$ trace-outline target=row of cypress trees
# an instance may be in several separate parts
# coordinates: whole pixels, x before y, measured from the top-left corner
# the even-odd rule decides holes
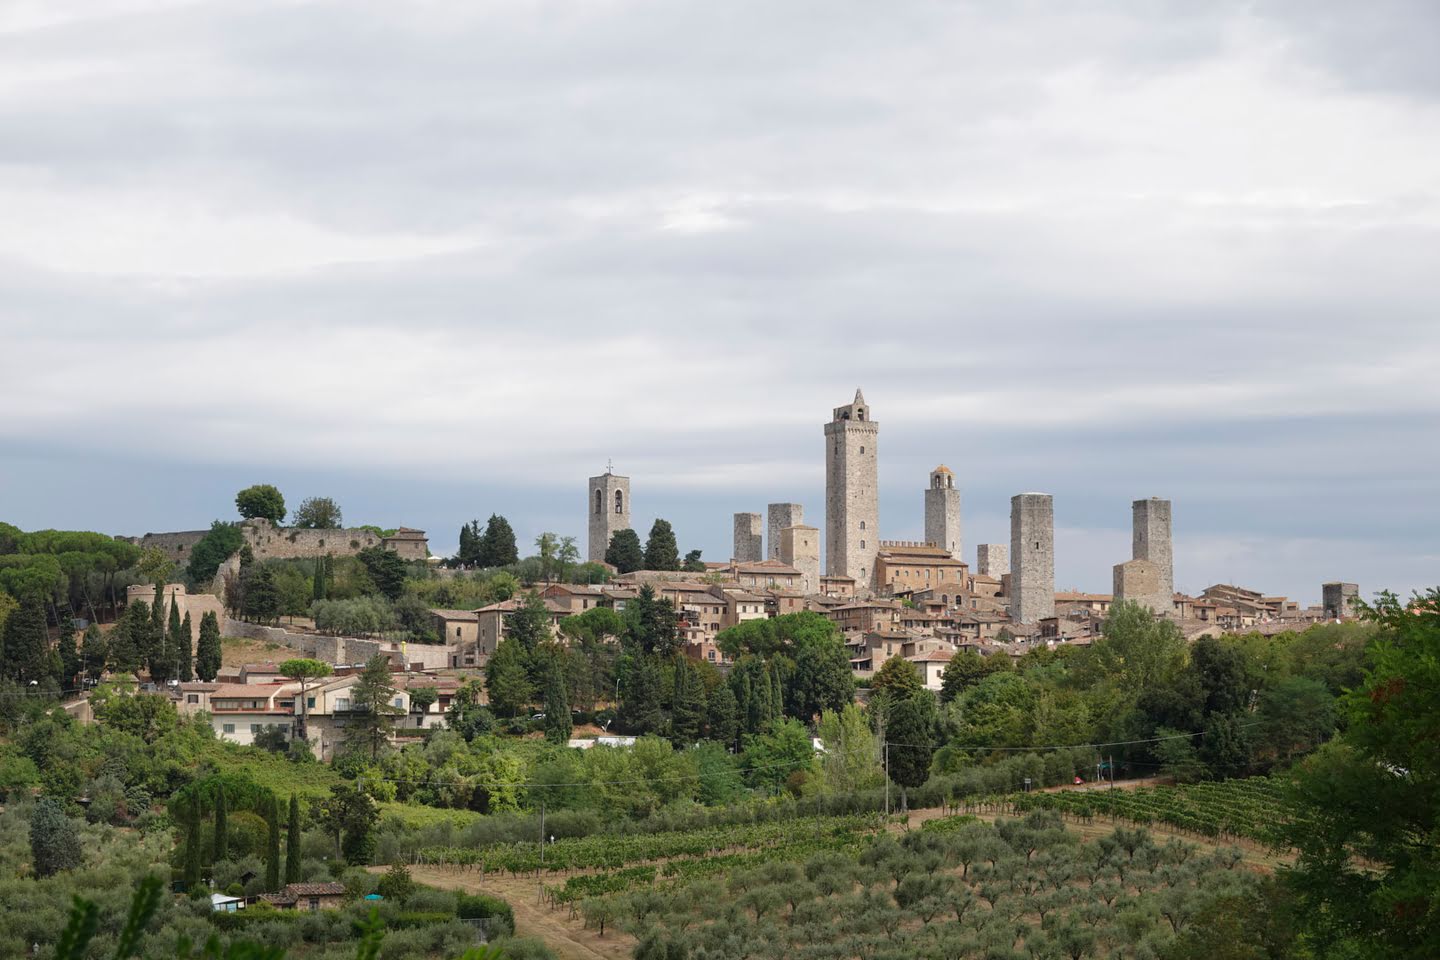
[[[202,809],[198,797],[186,803],[184,816],[183,879],[187,890],[193,890],[213,864],[229,858],[228,808],[223,786],[217,792],[211,816],[213,824],[211,843],[207,846],[204,842],[202,827]],[[288,814],[284,828],[286,834],[283,879],[282,885],[281,831],[280,801],[273,792],[267,792],[261,800],[259,812],[268,825],[265,888],[267,892],[277,892],[286,884],[298,882],[300,878],[302,837],[299,798],[294,792],[290,795]]]

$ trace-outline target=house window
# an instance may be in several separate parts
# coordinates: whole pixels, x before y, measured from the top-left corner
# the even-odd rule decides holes
[[[350,710],[350,699],[345,697],[337,697],[336,702],[335,709],[341,711]]]
[[[404,705],[403,697],[396,697],[393,702],[393,707],[403,709]]]
[[[199,694],[187,694],[187,703],[194,704],[199,704]]]
[[[461,633],[461,628],[456,626],[455,630],[455,634],[457,638],[460,637]]]
[[[308,901],[308,907],[312,912],[320,910],[320,901],[318,897],[310,897]]]
[[[316,697],[307,697],[306,702],[307,708],[314,708],[316,704]]]
[[[235,725],[232,723],[226,723],[222,725],[222,733],[227,734],[234,734],[235,730]]]

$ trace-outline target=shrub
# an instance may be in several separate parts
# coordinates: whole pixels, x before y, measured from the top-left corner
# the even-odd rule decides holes
[[[483,894],[471,894],[459,893],[456,898],[456,915],[463,919],[490,919],[488,933],[493,937],[513,935],[515,928],[513,911],[508,902],[500,898]]]
[[[376,892],[388,901],[402,902],[408,899],[416,890],[416,885],[407,868],[402,863],[396,863],[391,865],[385,875],[381,877],[376,886]]]

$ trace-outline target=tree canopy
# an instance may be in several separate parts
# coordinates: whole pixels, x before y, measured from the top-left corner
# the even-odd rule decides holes
[[[237,493],[235,500],[237,509],[241,517],[248,519],[267,519],[278,525],[284,518],[287,512],[283,495],[273,484],[257,484],[243,489]]]
[[[343,525],[343,518],[341,508],[335,500],[329,497],[309,497],[302,501],[293,516],[293,526],[311,529],[340,529]]]

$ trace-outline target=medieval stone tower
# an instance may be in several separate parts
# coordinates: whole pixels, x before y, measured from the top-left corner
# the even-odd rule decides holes
[[[588,479],[588,505],[589,517],[587,559],[591,562],[603,562],[611,538],[616,531],[631,528],[630,478],[616,475],[607,467],[607,473]]]
[[[803,505],[796,503],[770,503],[767,508],[767,523],[765,553],[766,559],[782,559],[781,547],[782,531],[789,527],[803,525]]]
[[[1115,566],[1113,591],[1116,600],[1131,600],[1151,609],[1156,615],[1163,616],[1173,612],[1173,552],[1171,536],[1171,522],[1172,506],[1169,500],[1151,498],[1134,501],[1132,505],[1132,560]]]
[[[818,592],[820,571],[819,540],[819,530],[812,526],[798,524],[783,529],[780,534],[780,554],[778,559],[799,571],[802,575],[802,593],[809,594]]]
[[[861,391],[857,389],[853,403],[834,409],[831,422],[824,426],[826,454],[826,572],[830,575],[848,575],[856,581],[857,589],[869,589],[873,581],[875,560],[879,545],[878,512],[878,424],[872,420]]]
[[[1009,611],[1012,621],[1032,625],[1042,619],[1054,616],[1054,558],[1053,499],[1051,495],[1040,493],[1024,493],[1012,497],[1011,522],[1011,569]]]
[[[1004,544],[978,544],[977,549],[977,558],[976,573],[999,580],[1010,573],[1009,554],[1009,546]]]
[[[961,515],[960,491],[954,487],[954,474],[948,467],[941,465],[930,473],[929,483],[924,496],[925,538],[927,542],[947,550],[953,559],[962,560]]]
[[[762,519],[760,514],[756,513],[743,512],[734,514],[733,523],[733,536],[732,559],[739,562],[757,562],[763,559],[762,540]]]

